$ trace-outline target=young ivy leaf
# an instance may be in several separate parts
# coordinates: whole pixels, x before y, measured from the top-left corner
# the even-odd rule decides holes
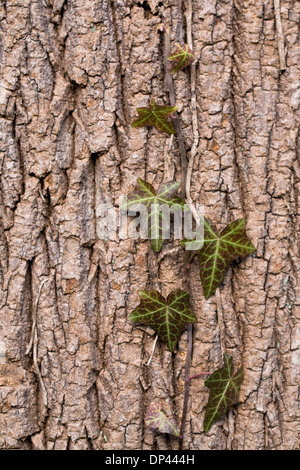
[[[160,339],[166,343],[170,351],[173,352],[180,336],[187,324],[197,322],[197,319],[192,310],[189,300],[189,293],[184,291],[178,290],[172,291],[166,299],[157,291],[144,290],[139,292],[141,300],[139,305],[131,314],[129,319],[135,322],[151,326],[157,333]]]
[[[178,43],[176,43],[176,48],[172,55],[168,57],[168,60],[173,62],[171,72],[173,74],[183,69],[192,63],[194,59],[193,51],[191,50],[187,44],[185,44],[182,46]]]
[[[161,405],[156,402],[152,402],[148,410],[145,420],[146,425],[151,429],[158,431],[162,433],[167,433],[177,437],[179,437],[180,431],[174,419],[169,419],[161,410]]]
[[[162,105],[163,106],[155,104],[155,99],[151,99],[148,107],[137,108],[138,117],[131,123],[132,127],[138,128],[146,126],[153,126],[161,132],[169,134],[175,134],[176,132],[173,124],[170,119],[170,117],[177,109],[177,107],[166,106]]]
[[[226,271],[229,265],[233,260],[251,253],[256,249],[248,237],[245,230],[245,219],[239,219],[229,224],[220,234],[213,223],[209,222],[206,218],[203,218],[204,227],[203,240],[203,246],[198,252],[198,256],[200,271],[200,276],[206,300],[213,295],[219,285],[223,282]],[[184,245],[188,242],[184,240],[180,243]]]
[[[142,205],[146,207],[148,216],[148,234],[153,248],[157,253],[161,250],[164,240],[165,231],[169,226],[169,220],[164,221],[165,216],[162,211],[160,206],[163,205],[171,206],[174,211],[184,209],[185,201],[176,194],[176,193],[181,183],[174,181],[162,183],[158,188],[157,194],[152,185],[137,177],[137,182],[134,191],[127,196],[127,208],[129,209],[134,205]]]
[[[205,385],[210,389],[210,393],[204,420],[204,431],[207,432],[216,421],[227,412],[228,409],[238,401],[239,392],[243,377],[243,366],[234,374],[233,358],[225,353],[224,354],[224,363],[223,367],[217,370],[205,381]]]

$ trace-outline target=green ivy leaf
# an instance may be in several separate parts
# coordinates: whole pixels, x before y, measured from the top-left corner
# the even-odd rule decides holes
[[[131,126],[137,128],[148,126],[153,126],[161,132],[169,134],[175,134],[176,132],[173,124],[170,120],[170,115],[176,111],[178,107],[165,106],[157,105],[154,99],[151,99],[148,107],[137,108],[138,117],[132,122]]]
[[[183,69],[188,66],[193,62],[194,58],[193,52],[186,43],[182,46],[178,43],[176,43],[176,48],[172,55],[168,57],[168,60],[173,62],[171,72],[173,74]]]
[[[131,314],[129,319],[135,322],[151,326],[157,333],[160,339],[166,343],[172,353],[180,336],[188,323],[193,323],[197,321],[190,304],[188,292],[177,290],[171,292],[166,299],[157,291],[144,290],[139,292],[141,300],[139,305]]]
[[[215,226],[204,218],[204,242],[203,246],[198,252],[198,257],[200,269],[200,275],[203,287],[205,298],[207,299],[214,294],[218,286],[223,282],[226,271],[230,263],[234,260],[245,255],[254,252],[255,248],[251,241],[248,237],[245,230],[245,219],[239,219],[231,223],[219,234]]]
[[[224,363],[223,367],[217,370],[205,381],[205,385],[210,389],[210,393],[204,420],[204,431],[207,432],[216,421],[228,411],[228,409],[238,401],[239,392],[243,377],[243,366],[234,374],[233,358],[225,353],[224,354]]]
[[[138,178],[134,191],[127,196],[127,208],[129,208],[135,204],[142,204],[147,207],[149,226],[148,234],[153,248],[156,252],[160,252],[164,241],[163,220],[163,214],[160,210],[159,205],[166,204],[174,208],[174,210],[184,209],[185,201],[176,194],[176,193],[181,183],[174,181],[162,183],[158,188],[157,194],[151,184],[146,182],[140,178]]]
[[[202,248],[198,250],[198,257],[200,269],[200,274],[205,298],[207,299],[214,294],[218,286],[223,282],[226,271],[229,265],[233,260],[251,253],[256,249],[248,237],[245,230],[245,219],[239,219],[229,224],[220,234],[213,223],[209,222],[206,218],[203,217],[204,228],[203,239],[203,244]],[[179,243],[184,246],[191,241],[183,240]]]
[[[162,433],[167,433],[179,437],[180,431],[174,419],[169,419],[161,410],[161,405],[156,402],[152,402],[147,413],[145,420],[146,425],[151,429],[158,431]]]

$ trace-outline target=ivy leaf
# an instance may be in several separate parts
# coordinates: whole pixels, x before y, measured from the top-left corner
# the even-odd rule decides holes
[[[245,219],[239,219],[231,223],[219,234],[215,226],[204,218],[204,242],[203,246],[198,252],[198,257],[200,269],[200,275],[203,287],[205,298],[207,299],[214,294],[217,288],[223,281],[227,269],[230,263],[234,260],[245,255],[254,252],[255,248],[251,241],[248,237],[245,230]]]
[[[172,55],[168,57],[168,60],[173,62],[171,72],[173,74],[183,69],[192,63],[194,59],[193,51],[191,50],[187,44],[185,44],[182,46],[178,43],[176,43],[176,48]]]
[[[248,237],[245,230],[245,219],[239,219],[229,224],[220,234],[213,223],[209,222],[206,218],[203,217],[204,230],[203,235],[203,246],[198,252],[198,257],[200,269],[200,274],[205,298],[207,299],[214,294],[218,286],[223,282],[226,271],[229,265],[233,260],[251,253],[256,249]],[[181,245],[186,245],[187,240],[182,240]]]
[[[170,116],[177,110],[177,107],[165,106],[158,105],[155,103],[155,99],[151,99],[148,107],[137,108],[138,117],[132,122],[131,126],[137,128],[148,126],[153,126],[161,132],[169,134],[175,134],[176,132],[173,124],[170,120]]]
[[[177,290],[171,292],[166,299],[157,291],[151,290],[144,290],[139,292],[141,300],[139,305],[131,314],[129,319],[135,322],[151,326],[157,333],[160,339],[166,343],[172,353],[180,336],[188,323],[193,323],[197,321],[190,304],[188,292]]]
[[[161,250],[166,234],[164,228],[170,227],[168,219],[165,224],[163,224],[165,216],[160,209],[160,205],[166,204],[168,206],[172,206],[173,211],[184,209],[185,203],[184,199],[180,198],[176,193],[181,183],[174,181],[162,183],[158,188],[157,194],[151,184],[146,182],[140,178],[138,178],[134,191],[127,196],[127,209],[134,205],[141,204],[147,208],[149,226],[148,233],[153,248],[157,253]]]
[[[156,402],[152,402],[147,413],[145,420],[146,425],[151,429],[158,431],[162,433],[167,433],[177,437],[180,435],[180,431],[174,419],[169,419],[161,410],[161,405]]]
[[[234,374],[233,358],[225,353],[224,354],[224,363],[223,367],[217,370],[205,381],[205,385],[210,389],[210,393],[204,420],[204,431],[207,432],[216,421],[228,411],[228,409],[238,401],[239,392],[243,377],[243,366]]]

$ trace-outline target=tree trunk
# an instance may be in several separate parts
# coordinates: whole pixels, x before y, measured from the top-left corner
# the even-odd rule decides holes
[[[151,431],[145,425],[145,414],[152,399],[160,402],[167,415],[175,414],[180,421],[183,399],[186,332],[181,336],[176,353],[170,354],[163,343],[158,342],[151,365],[147,366],[155,336],[152,328],[134,325],[127,318],[139,301],[138,291],[145,288],[159,289],[163,295],[186,286],[183,249],[170,239],[156,255],[147,240],[101,240],[99,204],[112,203],[117,209],[120,196],[131,192],[138,176],[157,186],[170,175],[174,164],[175,180],[181,181],[178,141],[153,129],[134,129],[130,125],[138,106],[145,106],[151,96],[161,103],[170,102],[164,82],[163,40],[156,28],[160,23],[170,23],[172,44],[186,41],[188,0],[114,0],[2,0],[1,5],[1,63],[0,102],[1,124],[1,220],[0,268],[1,290],[0,347],[0,445],[1,449],[177,449],[177,440]],[[231,265],[221,289],[221,303],[217,308],[216,296],[204,301],[197,262],[192,264],[190,282],[191,297],[198,322],[194,328],[194,344],[191,374],[220,368],[224,348],[238,366],[243,363],[245,370],[239,404],[204,434],[203,421],[208,394],[202,378],[192,380],[184,449],[298,449],[299,411],[298,389],[299,377],[299,286],[299,262],[297,243],[299,228],[299,140],[300,68],[299,37],[300,3],[295,0],[281,0],[282,39],[272,0],[193,0],[192,33],[196,63],[196,90],[199,142],[192,175],[191,190],[193,201],[205,205],[205,213],[221,228],[236,218],[246,217],[248,235],[257,248],[255,253]],[[190,67],[175,76],[176,102],[181,119],[188,158],[193,141]]]

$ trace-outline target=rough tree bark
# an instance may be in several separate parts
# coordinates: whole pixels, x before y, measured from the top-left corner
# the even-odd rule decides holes
[[[138,289],[157,288],[165,295],[172,289],[185,287],[182,248],[170,240],[156,256],[147,241],[99,239],[99,203],[110,202],[118,207],[119,196],[133,190],[137,175],[156,186],[164,180],[174,161],[175,178],[180,181],[180,160],[177,141],[152,129],[137,130],[129,127],[137,106],[145,105],[151,96],[166,103],[162,37],[154,32],[159,22],[170,23],[172,42],[186,40],[186,1],[86,0],[1,0],[1,79],[0,86],[1,138],[1,226],[0,260],[1,298],[0,343],[0,447],[24,449],[172,449],[177,441],[152,432],[144,427],[145,413],[153,397],[159,401],[167,413],[181,415],[187,333],[183,334],[176,354],[171,354],[159,342],[151,366],[146,366],[155,337],[151,328],[134,327],[127,318],[138,302]],[[280,13],[285,49],[276,23],[273,0],[193,0],[192,30],[196,62],[196,96],[200,139],[192,175],[191,192],[194,203],[201,202],[212,220],[223,225],[239,217],[246,217],[248,233],[258,251],[233,265],[221,289],[222,308],[217,309],[216,296],[204,302],[196,261],[191,268],[191,289],[193,303],[199,322],[195,327],[192,373],[215,369],[222,364],[222,343],[237,365],[243,362],[246,370],[239,405],[205,434],[201,431],[208,394],[203,379],[192,380],[185,449],[299,449],[299,321],[299,255],[297,245],[299,229],[299,122],[300,84],[299,37],[300,1],[281,0]],[[175,76],[176,100],[182,121],[188,157],[193,143],[190,73],[188,69]]]

